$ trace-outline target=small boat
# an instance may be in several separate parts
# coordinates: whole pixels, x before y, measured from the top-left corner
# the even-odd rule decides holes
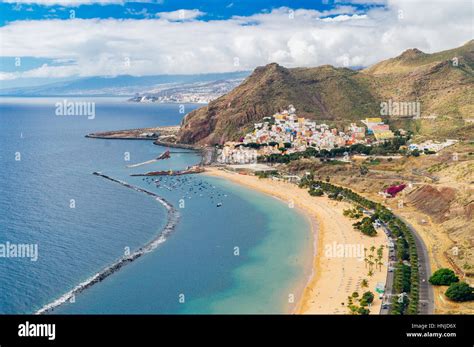
[[[188,167],[188,168],[184,170],[180,170],[172,171],[174,170],[158,171],[154,171],[141,174],[132,174],[129,176],[179,176],[189,174],[195,174],[199,173],[204,172],[204,169],[198,166],[194,166],[192,167]]]
[[[222,205],[222,203],[217,203],[217,207],[221,207]]]

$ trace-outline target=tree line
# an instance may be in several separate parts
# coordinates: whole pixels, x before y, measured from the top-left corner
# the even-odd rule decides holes
[[[397,238],[397,264],[394,271],[394,277],[393,294],[398,295],[399,299],[392,303],[391,310],[391,314],[417,314],[419,302],[419,283],[418,256],[414,237],[409,227],[400,219],[394,215],[391,211],[381,204],[370,200],[362,196],[347,188],[334,185],[328,182],[314,180],[313,176],[309,175],[300,181],[300,186],[309,188],[309,191],[321,190],[331,198],[339,200],[344,199],[348,200],[368,210],[375,211],[370,218],[370,222],[378,220],[384,223],[391,231],[393,236]],[[367,220],[364,224],[368,224]]]

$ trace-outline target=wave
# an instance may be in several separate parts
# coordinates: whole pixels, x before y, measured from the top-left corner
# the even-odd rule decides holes
[[[116,179],[98,172],[94,172],[93,174],[107,179],[139,192],[152,196],[167,209],[167,223],[160,234],[155,238],[129,255],[122,257],[113,263],[81,283],[57,299],[44,306],[35,312],[35,314],[43,314],[51,312],[51,311],[69,301],[78,294],[98,283],[122,268],[124,266],[134,261],[143,255],[152,251],[157,248],[160,244],[164,243],[169,235],[173,232],[178,222],[180,217],[179,213],[173,205],[163,198],[156,194],[147,190],[131,185],[127,182]]]

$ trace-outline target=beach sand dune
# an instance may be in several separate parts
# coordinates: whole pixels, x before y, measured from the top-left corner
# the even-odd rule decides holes
[[[214,168],[206,168],[206,174],[227,179],[233,182],[275,197],[294,205],[311,219],[315,245],[315,249],[311,275],[295,310],[296,314],[348,314],[347,299],[354,291],[358,291],[359,295],[369,290],[376,294],[371,309],[371,314],[379,314],[381,301],[375,291],[377,283],[385,283],[387,272],[388,250],[384,248],[383,266],[374,268],[372,277],[368,276],[368,270],[363,253],[365,248],[368,256],[371,246],[387,245],[387,238],[382,230],[378,230],[377,237],[367,237],[352,227],[353,221],[343,215],[343,210],[351,207],[350,203],[333,201],[325,197],[312,197],[303,189],[294,184],[270,179],[260,179],[256,176],[239,174]],[[364,278],[368,281],[368,288],[361,288],[361,283]]]

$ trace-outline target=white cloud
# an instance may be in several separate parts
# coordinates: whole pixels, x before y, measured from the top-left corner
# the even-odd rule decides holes
[[[191,16],[186,20],[175,21],[175,13],[167,18],[135,20],[131,19],[121,20],[115,19],[16,21],[0,27],[2,41],[1,52],[2,56],[59,59],[69,62],[64,66],[46,65],[26,72],[2,76],[6,79],[16,77],[55,77],[129,74],[144,75],[171,73],[198,73],[248,70],[275,61],[287,67],[306,66],[317,66],[322,64],[367,66],[381,60],[398,55],[406,49],[416,47],[427,52],[432,52],[452,48],[472,39],[472,10],[469,1],[459,0],[429,4],[424,0],[390,0],[387,8],[374,8],[363,14],[355,13],[355,9],[349,6],[329,11],[279,9],[246,17],[236,17],[226,20],[200,21]],[[399,19],[399,9],[403,14],[403,19]],[[333,15],[332,20],[321,20]]]
[[[161,19],[165,19],[171,21],[183,21],[195,19],[199,17],[204,15],[205,13],[200,11],[200,10],[195,9],[189,10],[185,9],[181,9],[179,10],[167,12],[162,12],[156,13],[156,16],[160,18]]]
[[[4,81],[13,80],[19,77],[19,74],[17,73],[4,72],[0,72],[0,81]]]
[[[338,16],[322,18],[321,20],[325,22],[339,22],[352,20],[363,19],[367,18],[367,16],[365,15],[361,15],[355,14],[353,15],[338,15]]]

